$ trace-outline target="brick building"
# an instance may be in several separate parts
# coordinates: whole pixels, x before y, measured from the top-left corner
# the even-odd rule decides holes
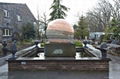
[[[17,34],[18,35],[22,34],[21,33],[21,31],[20,31],[22,26],[25,24],[29,23],[33,23],[37,21],[36,20],[35,18],[28,7],[27,6],[26,4],[12,3],[0,3],[0,42],[3,40],[11,40],[13,36]]]

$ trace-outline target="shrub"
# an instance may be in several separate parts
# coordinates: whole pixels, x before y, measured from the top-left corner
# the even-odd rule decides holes
[[[82,47],[83,46],[81,42],[79,41],[75,41],[74,43],[76,47]]]
[[[35,38],[35,30],[33,24],[29,23],[23,25],[21,31],[22,29],[22,37],[23,41],[25,39],[29,39],[33,38],[31,39]]]
[[[41,47],[44,47],[45,45],[45,43],[41,43]]]

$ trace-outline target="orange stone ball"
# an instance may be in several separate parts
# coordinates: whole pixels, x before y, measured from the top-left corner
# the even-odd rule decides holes
[[[63,31],[71,33],[74,33],[74,29],[73,28],[66,20],[62,19],[57,19],[53,21],[51,21],[48,25],[47,30],[54,30]]]
[[[57,20],[52,21],[49,23],[46,31],[46,36],[47,34],[48,39],[72,39],[74,36],[74,29],[73,28],[66,20],[62,19],[55,19]]]

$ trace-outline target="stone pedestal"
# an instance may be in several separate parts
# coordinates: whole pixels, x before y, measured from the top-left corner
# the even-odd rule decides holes
[[[76,52],[75,45],[70,43],[49,43],[51,44],[46,44],[45,47],[44,51],[45,53],[45,57],[73,57],[74,58],[76,54]]]

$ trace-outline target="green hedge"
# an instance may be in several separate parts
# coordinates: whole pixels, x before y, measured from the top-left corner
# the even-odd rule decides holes
[[[80,41],[74,41],[75,46],[78,47],[83,47],[82,42]],[[42,48],[43,47],[45,46],[45,43],[44,42],[40,43]]]
[[[41,47],[44,47],[45,45],[44,41],[42,44],[41,42]]]
[[[78,47],[83,47],[83,46],[81,41],[74,41],[75,46]]]

